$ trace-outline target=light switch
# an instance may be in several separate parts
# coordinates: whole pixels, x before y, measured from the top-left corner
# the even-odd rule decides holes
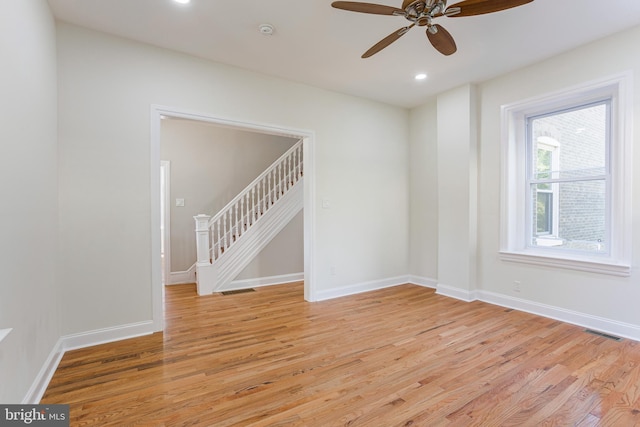
[[[181,198],[177,198],[176,201],[176,207],[184,207],[185,205],[185,200]]]
[[[329,199],[325,198],[326,199],[322,199],[322,208],[325,209],[329,209],[330,207],[330,203]]]

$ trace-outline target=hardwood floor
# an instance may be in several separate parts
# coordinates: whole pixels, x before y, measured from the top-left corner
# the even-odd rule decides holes
[[[392,426],[640,426],[640,343],[629,340],[619,342],[584,332],[583,328],[479,302],[466,303],[434,294],[434,290],[408,285],[317,303],[304,303],[302,283],[260,288],[251,293],[197,297],[194,284],[166,288],[166,332],[66,353],[41,403],[70,403],[72,426]]]

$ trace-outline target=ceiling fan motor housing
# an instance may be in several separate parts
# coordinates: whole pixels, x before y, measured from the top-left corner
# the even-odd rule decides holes
[[[432,19],[437,16],[442,15],[446,7],[446,1],[444,0],[439,1],[433,0],[422,0],[412,1],[405,0],[403,3],[404,14],[405,18],[419,26],[432,26]]]

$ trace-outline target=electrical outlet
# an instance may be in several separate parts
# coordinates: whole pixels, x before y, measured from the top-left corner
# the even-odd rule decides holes
[[[330,265],[330,275],[332,276],[336,276],[336,268],[333,264],[331,267]]]
[[[513,290],[516,292],[521,292],[521,282],[519,281],[514,281],[513,284]]]

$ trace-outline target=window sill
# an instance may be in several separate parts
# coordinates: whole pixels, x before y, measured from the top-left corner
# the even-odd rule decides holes
[[[625,277],[630,276],[631,270],[630,265],[619,263],[609,260],[589,258],[585,257],[579,258],[571,258],[558,256],[556,255],[552,256],[535,251],[523,251],[519,252],[513,251],[500,251],[499,254],[501,260],[541,266],[560,268]]]

